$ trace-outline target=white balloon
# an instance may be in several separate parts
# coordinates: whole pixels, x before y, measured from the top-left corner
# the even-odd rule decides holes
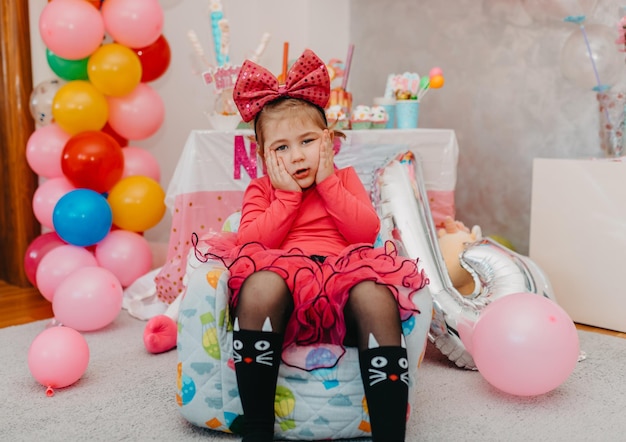
[[[617,31],[609,26],[600,24],[591,24],[575,29],[566,40],[562,48],[560,56],[560,66],[563,76],[577,85],[585,89],[592,90],[598,85],[610,86],[615,84],[622,67],[622,58],[619,54],[615,42],[617,38]]]
[[[596,6],[598,0],[522,0],[522,4],[527,13],[534,19],[539,22],[562,21],[569,16],[587,16],[591,15]]]

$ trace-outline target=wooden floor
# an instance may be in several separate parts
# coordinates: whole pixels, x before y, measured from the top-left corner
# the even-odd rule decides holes
[[[52,304],[45,298],[34,288],[21,288],[9,285],[0,280],[0,328],[23,324],[53,317]],[[576,324],[578,329],[600,333],[619,337],[626,338],[626,333],[587,326],[588,325]]]

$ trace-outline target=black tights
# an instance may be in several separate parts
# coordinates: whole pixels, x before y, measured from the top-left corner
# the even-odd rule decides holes
[[[235,364],[240,396],[245,418],[244,441],[271,441],[273,437],[274,414],[273,403],[279,367],[284,332],[293,308],[293,299],[286,283],[278,274],[270,271],[260,271],[248,277],[241,288],[237,306],[234,312],[238,325],[234,335],[235,348],[252,348],[257,342],[264,341],[272,352],[272,364],[262,363],[243,363],[244,357],[239,357]],[[369,361],[378,356],[384,356],[392,360],[406,358],[406,351],[401,346],[402,327],[396,301],[387,287],[371,281],[363,281],[352,288],[344,311],[347,332],[345,344],[359,347],[361,369],[372,425],[372,435],[374,440],[398,441],[404,440],[404,431],[408,386],[396,381],[387,387],[381,382],[371,384],[367,377],[373,372]],[[374,337],[378,348],[368,349],[370,335]],[[264,328],[269,317],[272,328],[270,333]],[[390,398],[396,407],[390,407]]]

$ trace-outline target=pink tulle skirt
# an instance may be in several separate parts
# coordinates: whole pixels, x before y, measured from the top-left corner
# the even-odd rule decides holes
[[[388,240],[383,247],[375,248],[371,245],[361,244],[349,246],[336,256],[328,256],[321,262],[298,249],[285,250],[269,249],[255,242],[234,247],[235,235],[223,234],[203,240],[210,252],[203,255],[208,258],[221,260],[230,271],[229,287],[231,291],[230,305],[232,313],[237,305],[241,288],[246,278],[257,271],[273,271],[284,279],[293,297],[294,309],[285,331],[284,349],[294,345],[302,346],[320,344],[343,346],[346,330],[343,311],[348,299],[350,289],[360,282],[371,281],[387,286],[396,300],[402,321],[419,312],[411,300],[412,296],[429,282],[423,272],[419,269],[416,260],[399,256],[395,244]]]

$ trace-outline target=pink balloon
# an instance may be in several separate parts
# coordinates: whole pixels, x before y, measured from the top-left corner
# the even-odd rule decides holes
[[[41,260],[36,272],[36,281],[38,289],[45,298],[52,302],[58,287],[68,276],[79,269],[90,266],[97,266],[97,261],[94,255],[83,247],[68,244],[59,246],[48,252]]]
[[[64,325],[68,326],[80,331],[92,331],[101,329],[113,322],[120,312],[122,307],[123,289],[117,277],[110,271],[104,268],[95,266],[82,268],[70,274],[57,288],[53,301],[53,311],[55,318]]]
[[[57,177],[47,180],[38,186],[34,194],[32,203],[34,215],[41,225],[54,231],[53,218],[53,214],[55,206],[60,198],[75,188],[67,178],[63,177]]]
[[[164,21],[164,14],[158,0],[108,0],[102,4],[102,14],[106,30],[113,38],[117,42],[131,48],[141,48],[150,45],[156,41],[161,34]]]
[[[61,177],[63,174],[61,166],[61,160],[63,148],[70,137],[70,135],[62,130],[57,124],[53,123],[42,127],[34,131],[29,138],[26,147],[26,155],[27,161],[32,170],[38,175],[47,178]]]
[[[41,36],[47,48],[60,58],[71,60],[77,60],[85,58],[92,54],[102,43],[105,32],[104,22],[99,11],[88,2],[81,0],[55,0],[46,4],[39,18],[39,28]]]
[[[88,365],[90,354],[88,345],[83,336],[77,331],[67,327],[58,326],[46,329],[35,338],[28,351],[28,366],[31,373],[38,382],[48,388],[47,392],[48,396],[52,396],[54,388],[62,388],[71,385],[80,379],[86,370]]]
[[[437,76],[438,75],[443,75],[442,69],[439,67],[433,67],[429,72],[429,77]]]
[[[127,146],[121,150],[124,156],[124,168],[122,178],[130,176],[146,176],[160,183],[160,167],[158,162],[154,156],[147,150],[143,148],[131,146]]]
[[[123,230],[113,230],[102,241],[97,244],[95,251],[95,256],[97,261],[100,266],[109,270],[117,277],[123,287],[127,287],[133,283],[136,279],[150,271],[152,264],[152,256],[150,247],[148,241],[141,235],[134,232]]]
[[[26,250],[24,258],[24,269],[27,277],[33,286],[37,287],[36,280],[36,272],[42,258],[50,251],[59,246],[67,244],[58,236],[57,232],[48,232],[40,235],[33,240],[29,245]]]
[[[150,86],[144,83],[140,83],[130,94],[122,97],[107,97],[109,108],[109,124],[113,130],[123,137],[130,140],[141,140],[149,137],[155,133],[160,127],[163,122],[165,115],[165,109],[163,101],[157,92]]]
[[[532,396],[546,393],[556,388],[566,380],[575,368],[579,353],[579,341],[575,325],[566,312],[555,302],[543,296],[531,293],[518,293],[505,296],[494,301],[483,310],[470,336],[461,335],[463,341],[471,340],[471,354],[480,373],[493,386],[507,393],[522,396]]]

